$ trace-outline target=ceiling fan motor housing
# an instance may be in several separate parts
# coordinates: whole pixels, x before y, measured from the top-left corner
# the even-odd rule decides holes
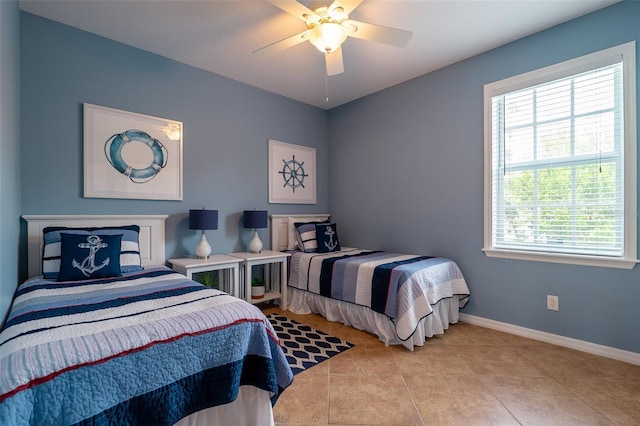
[[[309,41],[319,50],[324,53],[330,53],[338,49],[348,36],[348,31],[341,23],[349,18],[344,13],[344,9],[338,6],[330,10],[327,6],[323,6],[314,10],[316,17],[305,15],[305,20],[307,28],[311,30],[309,34]]]

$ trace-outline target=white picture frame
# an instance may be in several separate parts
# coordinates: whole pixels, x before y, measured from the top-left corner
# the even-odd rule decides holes
[[[316,204],[316,149],[309,147],[291,144],[271,139],[268,142],[268,156],[269,172],[268,180],[269,186],[269,203],[302,204]]]
[[[172,200],[183,200],[183,124],[179,121],[151,116],[85,103],[84,108],[84,198],[110,198]]]

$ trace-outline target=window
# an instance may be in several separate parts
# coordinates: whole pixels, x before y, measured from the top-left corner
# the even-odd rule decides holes
[[[485,221],[484,251],[488,256],[608,267],[633,268],[636,262],[637,243],[636,168],[635,42],[626,44],[525,74],[486,85],[484,90],[485,116]]]

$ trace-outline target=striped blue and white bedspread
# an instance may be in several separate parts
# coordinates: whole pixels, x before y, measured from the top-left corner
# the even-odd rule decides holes
[[[293,376],[271,324],[257,307],[227,294],[201,285],[165,267],[158,267],[116,278],[74,282],[59,282],[32,278],[18,287],[10,314],[0,334],[0,425],[39,424],[171,424],[191,413],[235,400],[241,385],[251,385],[271,392],[273,404],[281,391],[291,383]]]
[[[404,341],[410,338],[417,328],[419,321],[434,312],[431,306],[446,298],[459,297],[463,307],[468,299],[470,293],[463,275],[455,262],[447,258],[421,256],[357,249],[343,249],[342,251],[329,253],[310,253],[294,252],[291,257],[289,286],[308,291],[327,297],[365,306],[392,319],[395,325],[398,338]]]

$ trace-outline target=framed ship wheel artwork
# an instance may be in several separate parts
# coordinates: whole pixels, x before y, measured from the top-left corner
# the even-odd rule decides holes
[[[316,204],[316,149],[309,147],[291,144],[269,139],[269,203],[306,204]]]

